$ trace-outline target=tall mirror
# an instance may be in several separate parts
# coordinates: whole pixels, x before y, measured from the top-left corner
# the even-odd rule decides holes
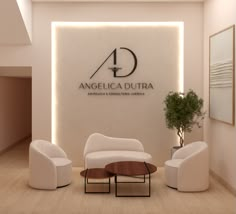
[[[235,109],[234,111],[235,102],[234,97],[235,99],[234,91],[235,83],[234,79],[235,67],[235,53],[234,49],[235,45],[235,26],[232,26],[211,36],[209,41],[210,45],[209,70],[209,117],[229,124],[234,125],[235,121]]]

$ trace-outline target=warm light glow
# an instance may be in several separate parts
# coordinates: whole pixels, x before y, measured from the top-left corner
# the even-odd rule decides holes
[[[179,24],[179,79],[178,84],[179,88],[179,92],[184,92],[184,24],[185,23],[181,22]]]
[[[180,92],[184,91],[184,22],[52,22],[52,27],[51,25],[52,30],[51,37],[52,48],[51,53],[52,63],[51,72],[51,98],[52,96],[51,111],[52,116],[51,119],[51,133],[52,143],[57,144],[57,89],[56,91],[57,79],[56,73],[57,67],[57,32],[57,28],[78,27],[82,27],[86,28],[95,27],[97,28],[102,27],[115,27],[113,26],[122,27],[157,27],[161,26],[168,27],[178,27],[179,31],[179,55],[178,53],[179,59],[179,69],[178,67],[179,72],[178,87]]]
[[[57,37],[56,36],[56,25],[52,24],[51,41],[51,80],[51,142],[55,145],[57,141],[56,136],[56,126],[57,122],[56,113],[57,105],[56,107],[57,102],[56,97],[57,99],[56,86],[56,64],[57,66],[56,59],[56,55],[57,51],[56,42]]]
[[[52,22],[52,26],[57,27],[110,27],[108,26],[115,27],[113,26],[122,27],[132,27],[156,26],[175,27],[179,27],[183,26],[183,22]]]

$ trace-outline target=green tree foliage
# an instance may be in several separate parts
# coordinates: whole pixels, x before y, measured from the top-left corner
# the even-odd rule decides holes
[[[203,112],[202,111],[203,103],[203,99],[199,98],[196,93],[192,90],[189,90],[186,94],[178,92],[169,92],[164,101],[165,105],[164,112],[165,110],[165,115],[167,127],[171,129],[176,129],[180,140],[179,142],[181,147],[184,145],[184,132],[191,132],[194,125],[196,125],[200,128],[200,122],[204,117],[205,113]]]

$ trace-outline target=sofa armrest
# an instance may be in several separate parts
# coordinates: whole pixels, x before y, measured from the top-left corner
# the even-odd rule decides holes
[[[50,143],[51,144],[48,144],[46,149],[44,150],[45,154],[46,154],[50,157],[66,158],[67,156],[65,152],[58,146],[54,144]]]
[[[172,159],[184,159],[189,156],[190,156],[193,151],[192,150],[190,146],[187,145],[179,149],[173,154]]]

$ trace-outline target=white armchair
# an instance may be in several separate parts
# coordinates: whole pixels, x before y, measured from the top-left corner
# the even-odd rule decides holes
[[[115,138],[102,135],[103,134],[95,133],[90,135],[86,143],[84,150],[84,154],[85,168],[104,168],[108,164],[113,162],[122,161],[140,161],[151,162],[152,158],[150,154],[144,152],[144,148],[141,142],[136,139],[126,138]]]
[[[47,141],[43,140],[36,140],[31,142],[29,150],[29,185],[34,188],[41,189],[55,189],[59,187],[67,185],[71,183],[72,163],[67,157],[65,152],[59,147]]]
[[[199,141],[198,142],[194,142],[185,146],[174,153],[172,159],[165,162],[165,172],[166,184],[171,187],[176,188],[180,191],[188,192],[201,191],[208,189],[209,185],[209,169],[208,150],[208,146],[205,142]]]

